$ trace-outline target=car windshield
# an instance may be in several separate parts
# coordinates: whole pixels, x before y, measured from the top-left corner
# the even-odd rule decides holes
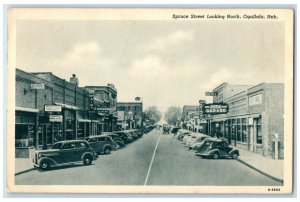
[[[209,146],[211,143],[212,142],[208,142],[208,141],[204,143],[205,146]]]
[[[52,148],[53,149],[61,149],[62,145],[62,143],[57,143],[53,145]]]

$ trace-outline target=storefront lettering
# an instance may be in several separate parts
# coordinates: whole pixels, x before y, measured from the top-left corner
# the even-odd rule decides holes
[[[45,112],[61,112],[62,110],[62,106],[58,105],[45,105]]]
[[[50,115],[49,117],[49,121],[52,122],[62,122],[63,118],[63,116],[61,115]]]
[[[203,109],[204,114],[224,114],[228,113],[229,109],[229,108],[228,104],[220,103],[222,104],[217,104],[211,103],[213,104],[204,104],[202,109]]]

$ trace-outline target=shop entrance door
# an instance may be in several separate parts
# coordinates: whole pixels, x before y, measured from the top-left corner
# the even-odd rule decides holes
[[[50,124],[42,124],[44,125],[39,125],[38,130],[38,146],[44,149],[47,149],[47,144],[52,144],[52,128]]]
[[[257,129],[256,124],[257,126],[257,119],[253,119],[253,126],[252,124],[249,128],[249,134],[250,132],[249,139],[250,137],[249,142],[249,150],[253,152],[257,151],[256,150],[256,146],[255,148],[256,143],[256,139]]]

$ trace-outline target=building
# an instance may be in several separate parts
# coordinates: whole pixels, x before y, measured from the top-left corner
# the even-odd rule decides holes
[[[85,86],[85,88],[89,93],[91,97],[91,101],[90,110],[93,111],[98,118],[99,123],[99,127],[98,131],[102,131],[106,132],[111,131],[116,131],[117,129],[117,116],[118,118],[117,109],[117,90],[113,84],[107,84],[107,86]]]
[[[49,72],[29,73],[16,68],[16,101],[15,112],[16,116],[15,127],[15,141],[16,157],[28,157],[33,149],[45,149],[51,147],[53,143],[64,140],[83,139],[88,136],[100,134],[103,131],[112,131],[117,129],[117,113],[116,109],[117,97],[117,91],[111,83],[106,86],[89,86],[85,88],[80,87],[56,76]]]
[[[118,119],[118,125],[119,129],[127,129],[140,128],[142,125],[143,127],[142,119],[143,107],[143,103],[141,102],[119,102],[117,103]]]
[[[199,105],[184,105],[183,108],[183,112],[182,116],[184,117],[188,115],[189,114],[196,112],[199,112]]]
[[[15,128],[15,139],[16,157],[28,157],[31,149],[44,149],[49,147],[54,143],[61,140],[78,139],[83,139],[84,137],[94,133],[93,129],[93,120],[88,112],[89,106],[89,94],[86,90],[68,82],[67,81],[56,76],[49,72],[37,73],[28,73],[16,68],[16,106],[15,111],[16,115]],[[85,124],[83,128],[78,127],[82,120]]]
[[[199,105],[184,105],[183,107],[182,120],[181,124],[180,124],[182,128],[193,131],[196,131],[203,132],[202,127],[203,126],[200,126],[199,108]]]
[[[262,83],[255,86],[247,86],[235,88],[236,89],[235,93],[230,93],[233,86],[226,83],[224,83],[213,90],[216,94],[213,98],[214,102],[219,103],[227,103],[229,106],[229,112],[226,114],[214,115],[211,119],[211,131],[208,133],[213,136],[222,137],[227,139],[229,143],[240,148],[248,150],[269,157],[274,157],[274,140],[279,141],[279,158],[284,158],[284,151],[283,147],[284,143],[284,120],[283,116],[284,112],[284,85],[280,83]]]

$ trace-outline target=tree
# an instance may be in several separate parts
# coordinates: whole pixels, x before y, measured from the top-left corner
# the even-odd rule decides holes
[[[176,125],[177,122],[181,119],[182,115],[182,109],[180,107],[172,106],[170,107],[169,107],[165,114],[165,120],[166,120],[168,124],[175,125]]]
[[[150,123],[150,124],[154,124],[160,120],[162,115],[161,113],[156,106],[151,106],[147,108],[143,113],[143,122],[147,121],[148,119]]]

